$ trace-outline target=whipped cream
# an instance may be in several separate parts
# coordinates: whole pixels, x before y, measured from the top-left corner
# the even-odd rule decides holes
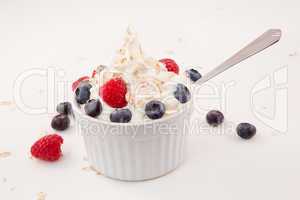
[[[104,102],[103,102],[99,96],[99,88],[110,79],[120,77],[126,82],[127,88],[126,101],[127,99],[128,104],[126,108],[130,109],[132,113],[132,122],[144,120],[150,120],[145,114],[144,108],[147,103],[152,100],[158,100],[165,104],[166,110],[164,117],[178,112],[183,106],[174,96],[174,92],[178,83],[181,83],[188,87],[190,82],[184,73],[177,74],[173,72],[168,72],[164,64],[153,58],[145,56],[137,37],[137,34],[132,31],[128,28],[123,44],[120,49],[118,49],[112,63],[109,67],[101,65],[97,67],[95,75],[89,81],[92,86],[91,90],[91,99],[100,99],[103,107],[103,112],[96,118],[109,121],[109,115],[115,108],[110,107]]]

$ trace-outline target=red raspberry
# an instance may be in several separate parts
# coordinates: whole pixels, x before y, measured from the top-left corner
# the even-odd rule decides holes
[[[91,77],[94,78],[97,72],[96,70],[93,70],[92,75]]]
[[[100,88],[99,93],[103,100],[105,102],[110,106],[114,108],[121,108],[127,105],[127,102],[125,96],[127,92],[127,89],[126,84],[123,79],[119,78],[115,78],[108,81]]]
[[[41,138],[33,144],[31,148],[31,155],[39,159],[47,161],[55,161],[59,159],[62,154],[61,151],[61,145],[63,142],[63,138],[60,136],[56,134],[49,134],[51,135],[47,135]]]
[[[80,78],[79,79],[72,83],[72,91],[74,92],[82,81],[88,80],[90,78],[88,76],[84,76]]]
[[[166,67],[168,71],[171,71],[177,74],[179,73],[179,67],[175,61],[171,59],[167,58],[163,58],[165,59],[158,60],[162,63],[165,64]]]

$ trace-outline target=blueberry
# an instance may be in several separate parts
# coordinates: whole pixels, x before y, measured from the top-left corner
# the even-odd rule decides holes
[[[58,104],[56,108],[57,112],[61,114],[65,114],[67,115],[72,113],[72,106],[70,102],[63,102],[59,104]]]
[[[122,123],[126,123],[130,122],[131,118],[132,118],[132,114],[130,110],[128,109],[117,109],[113,111],[110,115],[110,121],[113,122]]]
[[[89,89],[93,88],[92,87],[92,85],[90,83],[86,82],[81,82],[80,85],[80,87],[85,87]]]
[[[201,78],[202,76],[197,70],[193,69],[188,69],[190,70],[186,70],[186,73],[189,78],[194,82],[195,82]]]
[[[102,105],[100,101],[99,100],[91,99],[92,100],[87,100],[89,101],[85,104],[84,109],[86,114],[92,117],[96,117],[101,114],[102,110]]]
[[[145,112],[147,116],[151,119],[158,119],[162,117],[165,113],[166,107],[165,109],[165,105],[162,102],[155,100],[148,102],[145,107]]]
[[[53,118],[51,123],[51,127],[56,130],[62,131],[66,129],[70,126],[70,120],[68,116],[64,114],[61,114],[57,115]]]
[[[82,85],[76,89],[75,94],[76,95],[75,98],[77,102],[77,103],[82,104],[86,103],[90,98],[90,93],[91,95],[90,91],[91,85],[89,84],[84,84]]]
[[[256,127],[253,125],[249,123],[240,123],[237,127],[236,129],[237,133],[241,138],[245,139],[249,139],[253,137],[256,133]]]
[[[217,126],[221,124],[224,120],[224,116],[220,111],[214,110],[212,110],[208,112],[206,116],[207,123],[213,126]]]
[[[191,95],[189,89],[184,85],[180,83],[178,83],[176,87],[176,91],[174,92],[174,96],[179,102],[183,104],[189,101],[191,97]]]

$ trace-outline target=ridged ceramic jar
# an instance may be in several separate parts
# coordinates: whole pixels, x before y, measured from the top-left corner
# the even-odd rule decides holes
[[[99,120],[88,116],[79,109],[77,103],[73,102],[73,107],[77,125],[83,137],[89,161],[92,167],[106,176],[115,179],[127,181],[141,181],[156,178],[164,175],[176,169],[183,162],[186,145],[186,139],[188,132],[192,106],[191,102],[187,103],[181,111],[172,115],[161,119],[148,121],[143,123],[113,123]]]

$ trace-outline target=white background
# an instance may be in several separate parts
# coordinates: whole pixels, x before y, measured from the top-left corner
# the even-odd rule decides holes
[[[99,1],[42,1],[0,0],[0,7],[0,114],[0,152],[8,151],[13,154],[6,158],[0,158],[0,199],[36,199],[39,192],[45,192],[47,200],[70,199],[203,199],[241,199],[245,200],[262,199],[299,199],[300,167],[300,136],[298,124],[299,118],[299,83],[300,46],[299,1],[267,0],[235,1],[200,0],[170,1]],[[96,174],[92,171],[81,169],[89,164],[84,160],[85,154],[82,139],[75,131],[74,127],[60,134],[64,137],[63,158],[54,164],[30,159],[30,145],[42,135],[55,132],[50,127],[52,112],[36,115],[25,113],[13,103],[13,92],[14,82],[21,73],[32,68],[45,69],[52,66],[56,70],[64,70],[66,77],[57,79],[58,82],[74,80],[82,75],[90,74],[95,65],[109,63],[119,45],[128,24],[132,25],[139,34],[142,45],[147,54],[157,58],[172,57],[184,68],[190,66],[198,67],[204,74],[269,28],[280,28],[283,32],[282,40],[273,47],[227,71],[207,83],[219,87],[234,80],[234,85],[217,99],[200,99],[198,104],[207,109],[215,108],[223,110],[228,126],[223,134],[216,134],[218,129],[206,129],[190,136],[186,162],[177,170],[164,177],[152,181],[132,183],[115,181]],[[288,89],[287,101],[277,105],[288,113],[287,118],[283,115],[267,126],[264,121],[255,116],[254,109],[251,105],[252,89],[260,81],[283,67],[288,70],[288,75],[280,78],[287,78],[288,83],[280,87]],[[47,92],[46,77],[35,77],[25,80],[22,90],[23,101],[30,107],[41,107],[47,105]],[[256,125],[258,131],[256,137],[249,141],[244,141],[238,138],[230,128],[242,121],[247,121]],[[258,99],[253,106],[271,113],[279,109],[273,101],[277,90],[270,86],[267,96]],[[194,120],[204,124],[204,112],[194,114]],[[284,126],[286,120],[288,126],[281,133],[275,130],[278,124]],[[221,108],[217,106],[226,104]]]

